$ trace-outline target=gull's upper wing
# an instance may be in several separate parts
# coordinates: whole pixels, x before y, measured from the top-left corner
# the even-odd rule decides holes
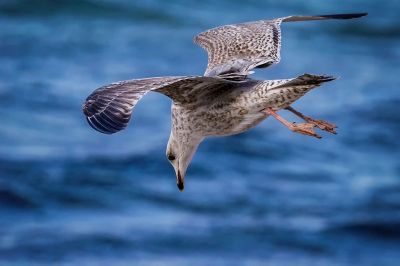
[[[140,99],[149,91],[156,91],[164,94],[171,98],[174,102],[184,104],[189,104],[200,99],[215,98],[220,94],[241,83],[222,79],[217,77],[187,76],[181,77],[161,77],[123,81],[104,86],[97,89],[87,98],[83,106],[83,111],[89,124],[98,131],[107,134],[111,134],[120,131],[126,127],[132,115],[133,108]]]
[[[251,74],[251,70],[258,67],[267,67],[280,61],[281,35],[280,24],[284,22],[335,19],[347,19],[356,18],[367,15],[366,13],[359,13],[357,14],[343,14],[331,15],[309,16],[292,16],[268,20],[222,26],[208,30],[199,34],[194,38],[194,42],[204,48],[208,54],[208,65],[204,76],[238,77]]]

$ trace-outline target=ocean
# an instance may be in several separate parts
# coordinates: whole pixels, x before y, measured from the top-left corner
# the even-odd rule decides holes
[[[400,47],[400,2],[396,0],[383,1],[257,1],[197,1],[59,0],[1,0],[0,8],[0,265],[325,265],[400,265],[400,81],[399,77]],[[294,15],[352,13],[369,12],[368,16],[357,20],[301,22],[282,24],[282,59],[280,64],[256,71],[255,79],[291,78],[306,73],[335,75],[340,78],[314,90],[296,102],[293,107],[310,116],[330,121],[338,125],[338,135],[323,134],[320,140],[291,132],[274,119],[269,118],[252,130],[235,136],[208,139],[201,144],[187,172],[185,192],[178,192],[174,171],[164,154],[170,130],[170,99],[158,93],[149,93],[137,104],[129,128],[114,135],[103,135],[93,130],[82,115],[82,104],[93,89],[115,81],[156,76],[203,74],[207,63],[206,53],[191,41],[197,33],[219,25]],[[292,121],[299,121],[285,110],[281,115]]]

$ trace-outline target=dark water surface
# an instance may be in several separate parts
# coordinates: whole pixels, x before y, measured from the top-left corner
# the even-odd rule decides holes
[[[89,1],[31,1],[1,0],[0,8],[0,265],[310,265],[400,265],[400,78],[400,30],[399,1],[295,1]],[[339,125],[338,136],[324,134],[321,140],[291,133],[275,120],[268,119],[250,132],[230,137],[209,139],[201,145],[187,173],[187,187],[184,193],[178,193],[173,170],[164,156],[170,128],[170,99],[152,92],[138,104],[130,128],[112,136],[100,135],[88,126],[81,112],[81,105],[88,94],[99,86],[119,80],[152,76],[202,74],[206,64],[206,53],[192,43],[192,37],[198,32],[217,25],[297,14],[320,14],[341,12],[370,12],[369,16],[359,21],[291,23],[283,26],[282,62],[270,69],[257,71],[256,77],[261,79],[290,78],[305,72],[341,76],[338,80],[311,92],[293,106],[307,114],[332,121]],[[280,112],[288,118],[295,119],[291,115]]]

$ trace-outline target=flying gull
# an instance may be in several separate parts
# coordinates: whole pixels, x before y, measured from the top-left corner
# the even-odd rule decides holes
[[[292,131],[314,137],[321,138],[314,130],[315,127],[336,135],[335,125],[322,120],[317,120],[304,115],[291,107],[290,105],[311,90],[326,82],[334,80],[333,76],[304,74],[295,78],[278,80],[256,80],[249,77],[253,69],[267,67],[280,61],[281,35],[280,23],[298,21],[359,18],[368,14],[359,12],[356,14],[346,14],[311,16],[293,16],[217,27],[201,33],[194,38],[194,42],[206,50],[208,54],[208,64],[204,76],[174,76],[127,80],[114,83],[96,89],[86,100],[83,106],[83,111],[90,125],[101,133],[112,134],[125,128],[130,120],[134,106],[148,91],[160,92],[172,99],[172,127],[167,147],[166,154],[175,171],[178,189],[183,192],[186,170],[198,146],[207,136],[226,136],[240,133],[249,130],[271,115]],[[301,118],[306,122],[297,124],[288,121],[277,114],[280,109],[286,109]]]

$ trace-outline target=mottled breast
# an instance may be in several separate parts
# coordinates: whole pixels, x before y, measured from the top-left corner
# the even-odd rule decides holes
[[[225,101],[223,102],[215,102],[211,104],[191,108],[174,105],[172,107],[172,125],[174,130],[185,131],[202,136],[223,136],[235,134],[243,132],[257,125],[268,116],[264,113],[253,109],[249,106],[245,104],[241,104],[234,101]]]

